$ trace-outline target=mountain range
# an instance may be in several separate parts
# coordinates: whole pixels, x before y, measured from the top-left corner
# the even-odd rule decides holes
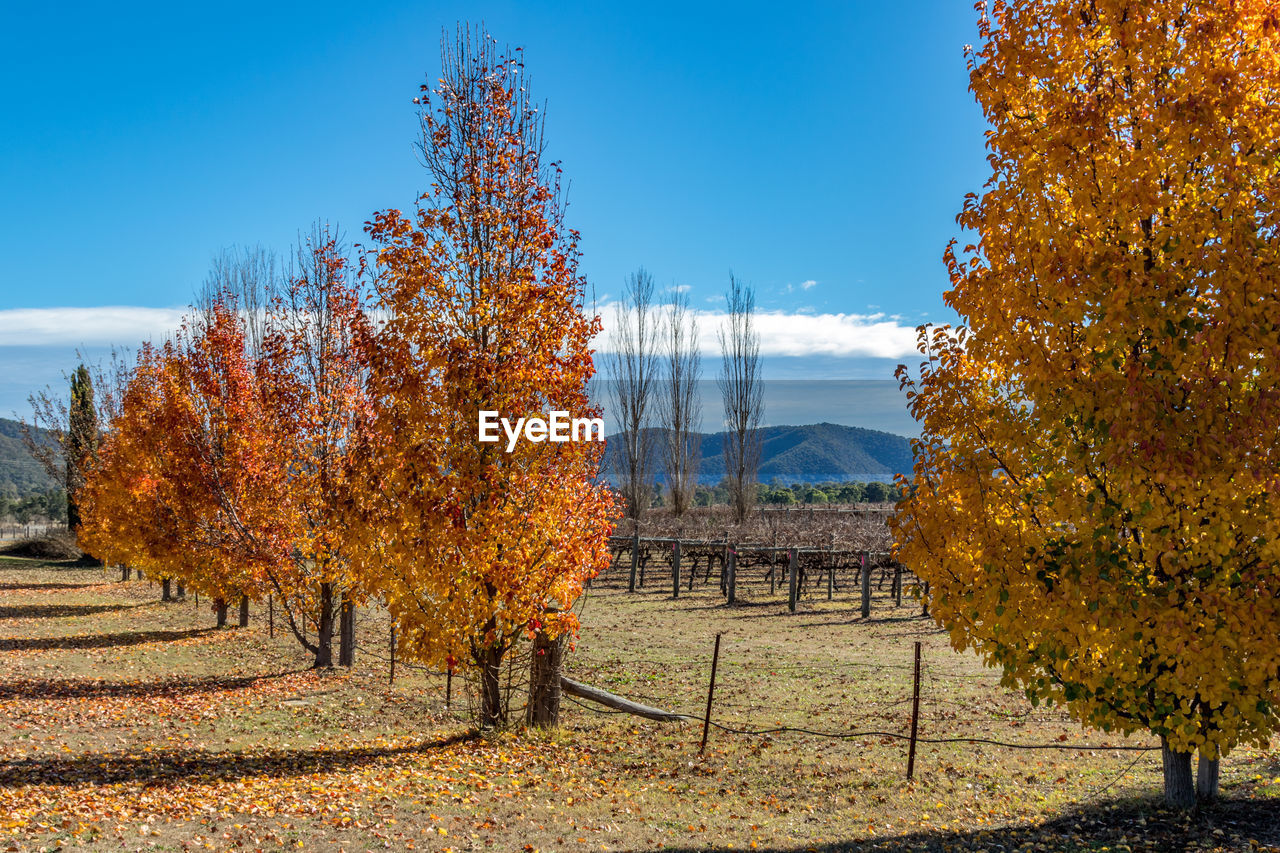
[[[774,426],[761,428],[760,482],[786,484],[828,482],[890,482],[896,473],[911,474],[912,457],[909,439],[892,433],[828,423],[797,426]],[[708,485],[719,482],[725,475],[725,452],[727,433],[699,434],[701,455],[699,481]],[[664,430],[648,430],[654,443],[653,457],[656,480],[661,483],[665,454],[662,449]],[[613,480],[614,464],[621,442],[609,442],[604,462],[605,474]]]
[[[889,482],[896,473],[910,474],[912,467],[911,447],[908,438],[887,432],[827,423],[809,425],[764,427],[760,430],[762,442],[759,478],[761,483]],[[21,425],[16,421],[0,418],[0,495],[19,499],[57,486],[29,453],[21,437]],[[699,434],[701,453],[699,481],[707,486],[719,482],[725,475],[724,457],[726,433]],[[652,429],[654,470],[658,483],[663,481],[662,430]],[[620,442],[610,441],[604,462],[604,471],[612,478],[614,460]]]
[[[0,417],[0,497],[18,499],[47,491],[58,486],[48,475],[44,468],[29,452],[22,438],[21,423]],[[38,436],[44,432],[37,429]]]

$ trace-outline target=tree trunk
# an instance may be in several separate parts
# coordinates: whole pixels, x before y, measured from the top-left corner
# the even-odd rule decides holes
[[[481,694],[480,725],[482,729],[491,729],[503,725],[506,720],[505,710],[503,706],[500,685],[500,667],[505,649],[492,647],[481,650],[477,658],[480,670]]]
[[[317,641],[314,668],[329,668],[333,667],[332,654],[333,612],[333,588],[331,583],[321,583],[320,588],[320,607],[317,623]]]
[[[176,586],[176,598],[180,600],[185,600],[185,590],[184,586],[182,582],[178,582]]]
[[[225,600],[221,598],[215,598],[214,603],[216,618],[216,625],[219,629],[225,627],[227,619],[227,604]]]
[[[341,596],[341,603],[339,613],[339,666],[351,667],[354,663],[355,645],[355,606],[347,597],[344,591]]]
[[[129,581],[131,576],[131,570],[129,566],[125,565],[121,565],[121,581]]]
[[[241,595],[239,606],[239,627],[243,628],[248,627],[249,621],[249,598],[245,595]]]
[[[1199,799],[1205,801],[1211,801],[1216,799],[1218,795],[1219,771],[1219,759],[1208,760],[1202,751],[1198,758],[1196,793]]]
[[[171,580],[167,577],[161,579],[162,591],[162,602],[169,602],[173,600],[171,593]]]
[[[670,712],[629,700],[624,697],[561,676],[560,681],[563,692],[616,710],[657,721],[666,722],[701,719],[682,714]]]
[[[1188,809],[1195,805],[1195,790],[1192,779],[1190,752],[1174,752],[1169,746],[1166,738],[1162,738],[1162,752],[1165,800],[1167,805],[1181,809]]]
[[[530,693],[527,711],[527,723],[532,726],[546,728],[558,725],[561,700],[561,674],[564,644],[563,633],[552,640],[542,630],[534,636],[530,680]]]

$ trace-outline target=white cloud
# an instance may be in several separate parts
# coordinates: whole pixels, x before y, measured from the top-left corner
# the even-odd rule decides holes
[[[801,289],[807,291],[814,287],[818,284],[816,280],[806,280],[800,284]]]
[[[916,354],[916,333],[914,325],[905,325],[899,317],[876,313],[862,314],[759,311],[755,317],[763,356],[837,356],[899,358]],[[113,345],[133,347],[145,340],[159,341],[179,328],[186,309],[127,306],[109,306],[89,308],[0,309],[0,346],[95,346]],[[717,331],[727,324],[726,312],[710,308],[693,311],[699,325],[699,344],[705,356],[719,353]],[[616,301],[599,305],[605,331],[594,340],[599,351],[610,350],[609,334],[616,321]]]
[[[916,354],[916,326],[903,324],[882,314],[804,313],[777,311],[758,311],[754,320],[760,335],[761,356],[823,356],[901,358]],[[694,312],[699,326],[699,346],[705,358],[720,353],[717,331],[726,326],[728,316],[724,311],[700,310]],[[599,306],[605,330],[593,341],[596,348],[603,353],[611,350],[610,332],[616,324],[617,302]]]
[[[683,293],[688,292],[691,288],[691,286],[687,284],[682,284],[668,288],[668,292]]]
[[[180,308],[150,308],[134,306],[106,306],[87,308],[74,307],[52,308],[0,309],[0,346],[103,345],[135,346],[145,340],[158,341],[178,328],[186,309]]]

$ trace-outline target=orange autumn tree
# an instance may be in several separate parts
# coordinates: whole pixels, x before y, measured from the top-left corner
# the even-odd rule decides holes
[[[264,405],[271,407],[287,465],[288,493],[299,524],[288,564],[267,570],[266,579],[282,605],[286,621],[300,644],[315,654],[317,667],[332,665],[333,614],[337,606],[340,622],[339,664],[351,665],[355,659],[354,610],[359,587],[351,577],[344,513],[350,502],[348,488],[363,488],[363,482],[351,482],[347,453],[356,444],[356,430],[368,420],[364,361],[371,329],[360,290],[347,269],[347,262],[329,228],[317,225],[309,238],[298,246],[295,270],[267,313],[262,362],[258,371]],[[309,617],[317,626],[314,645],[299,627]]]
[[[200,482],[203,452],[194,448],[198,439],[217,429],[215,417],[198,413],[202,407],[192,401],[192,368],[187,347],[169,341],[161,349],[143,346],[119,408],[104,439],[95,465],[86,473],[84,539],[110,562],[124,562],[166,579],[175,578],[213,600],[220,626],[225,623],[227,602],[234,596],[243,594],[254,584],[243,564],[220,547],[225,536],[217,532],[217,517]]]
[[[346,504],[345,455],[363,411],[363,373],[357,350],[368,329],[358,293],[348,280],[336,242],[320,228],[308,245],[300,246],[297,271],[262,320],[264,335],[257,358],[247,348],[248,317],[230,292],[214,297],[188,335],[181,357],[173,361],[173,405],[161,410],[172,451],[170,480],[179,486],[180,517],[190,520],[193,552],[202,559],[203,576],[223,586],[232,581],[249,599],[277,595],[295,640],[313,656],[316,669],[332,666],[333,615],[336,599],[347,605],[340,655],[344,664],[353,661],[355,640],[348,565],[343,552],[347,534],[337,515]],[[310,636],[304,626],[309,620],[316,628]]]
[[[519,53],[500,55],[489,36],[460,33],[455,45],[444,45],[444,76],[434,91],[421,90],[422,156],[434,182],[411,217],[394,210],[379,213],[366,228],[373,243],[377,295],[386,319],[377,337],[371,369],[372,425],[365,451],[368,485],[359,509],[362,544],[359,571],[369,592],[382,597],[399,627],[399,653],[417,661],[469,672],[478,678],[481,726],[502,724],[509,714],[499,687],[499,668],[514,643],[525,635],[562,636],[577,627],[571,608],[589,578],[606,564],[611,496],[595,482],[601,445],[592,442],[503,444],[478,442],[478,411],[495,410],[512,419],[563,410],[582,417],[592,414],[585,387],[593,371],[590,342],[600,323],[583,312],[585,281],[577,272],[577,234],[563,226],[557,168],[543,161],[542,120],[529,100]]]
[[[110,565],[116,564],[140,568],[152,577],[160,577],[167,588],[171,578],[187,580],[189,557],[175,528],[177,520],[166,510],[160,491],[163,484],[159,463],[164,453],[164,438],[157,429],[156,409],[160,405],[159,388],[163,369],[161,352],[146,343],[139,349],[134,367],[129,372],[104,433],[96,459],[84,471],[85,479],[81,504],[82,525],[79,537],[82,546]]]
[[[928,357],[916,382],[899,369],[921,428],[913,478],[893,522],[899,558],[931,584],[930,607],[958,649],[973,648],[1034,700],[1060,703],[1089,728],[1153,732],[1163,743],[1166,800],[1182,808],[1216,792],[1219,757],[1241,743],[1266,744],[1280,721],[1280,332],[1275,301],[1280,273],[1280,7],[1257,1],[1184,4],[1036,0],[994,4],[979,20],[983,42],[970,54],[971,87],[989,122],[990,178],[982,196],[969,198],[957,222],[976,235],[975,245],[945,254],[953,287],[945,296],[966,327],[921,329],[921,349]],[[1199,751],[1199,778],[1193,787],[1190,756]]]
[[[266,598],[270,573],[286,570],[298,522],[296,509],[289,498],[286,449],[271,406],[265,405],[255,363],[246,350],[244,321],[234,299],[224,294],[191,319],[162,353],[159,396],[153,427],[161,442],[156,458],[163,485],[158,494],[175,530],[171,545],[185,546],[193,566],[189,586],[214,598],[220,626],[225,620],[225,607],[233,596],[243,600]]]
[[[230,597],[265,599],[274,594],[292,634],[320,667],[331,666],[334,605],[340,602],[344,625],[339,662],[351,664],[354,654],[354,602],[343,549],[346,530],[339,517],[348,502],[345,455],[353,441],[352,428],[364,418],[362,346],[370,333],[361,295],[346,272],[346,262],[327,230],[318,228],[309,242],[299,246],[296,272],[264,310],[252,316],[233,292],[211,290],[174,341],[142,351],[119,416],[113,419],[104,456],[93,475],[91,541],[106,554],[183,583],[215,600],[221,626]],[[248,346],[251,321],[261,330],[259,345]]]

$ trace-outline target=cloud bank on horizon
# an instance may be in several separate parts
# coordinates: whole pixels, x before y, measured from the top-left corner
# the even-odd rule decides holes
[[[801,424],[825,421],[882,430],[908,436],[918,433],[892,374],[895,364],[915,356],[916,329],[884,314],[803,313],[773,310],[757,312],[756,319],[761,338],[762,371],[766,379],[767,421],[771,424]],[[179,328],[188,308],[153,308],[134,306],[0,309],[0,417],[26,417],[28,396],[47,387],[56,394],[66,388],[67,374],[79,362],[91,363],[107,357],[112,347],[135,351],[142,341],[160,342]],[[720,353],[717,331],[728,318],[723,311],[699,310],[696,314],[703,360],[704,429],[711,431],[721,428],[719,394],[715,385]],[[594,342],[606,359],[610,349],[608,325]],[[616,321],[616,302],[599,308],[605,324]],[[606,363],[598,362],[603,380],[609,369]]]
[[[772,310],[758,312],[754,320],[759,331],[761,356],[806,357],[818,356],[899,359],[916,354],[916,328],[886,314],[807,313]],[[143,341],[161,341],[179,328],[187,309],[132,306],[0,309],[0,346],[110,346],[135,347]],[[704,357],[719,353],[718,332],[724,327],[729,316],[720,310],[695,310],[699,345]],[[594,342],[599,352],[611,352],[610,330],[617,321],[617,303],[609,303],[598,307],[605,329]]]
[[[0,310],[0,346],[119,346],[132,348],[145,341],[161,341],[178,329],[188,308],[154,308],[135,306],[104,306],[96,307],[19,308]]]
[[[791,312],[778,310],[758,310],[754,319],[760,338],[760,354],[765,357],[832,357],[902,359],[916,355],[917,326],[905,324],[901,318],[879,313],[868,314]],[[721,310],[691,310],[698,325],[698,346],[704,357],[718,356],[720,349],[718,333],[727,327],[728,315]],[[599,353],[614,352],[609,330],[617,325],[618,303],[608,303],[598,307],[605,330],[593,341]],[[663,316],[659,306],[658,317]]]

